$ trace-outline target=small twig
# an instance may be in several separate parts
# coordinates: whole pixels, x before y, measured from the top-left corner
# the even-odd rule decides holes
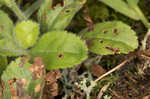
[[[114,95],[119,99],[125,99],[117,93],[117,92],[110,89],[109,89],[112,93]]]
[[[147,56],[143,54],[141,56],[142,58],[150,60],[150,57]]]
[[[124,60],[121,64],[117,65],[117,66],[106,73],[101,76],[94,81],[96,82],[100,80],[106,76],[110,74],[123,66],[128,62],[132,60],[134,58],[131,58]]]
[[[102,87],[97,97],[97,99],[101,99],[103,95],[103,94],[107,89],[110,85],[110,83],[108,83],[108,84]]]

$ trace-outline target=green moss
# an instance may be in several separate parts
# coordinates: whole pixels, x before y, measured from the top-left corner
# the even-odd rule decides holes
[[[100,3],[95,3],[93,4],[88,6],[89,9],[88,12],[89,15],[95,23],[99,22],[100,21],[106,21],[104,20],[108,19],[109,15],[109,10],[108,9],[104,4]]]

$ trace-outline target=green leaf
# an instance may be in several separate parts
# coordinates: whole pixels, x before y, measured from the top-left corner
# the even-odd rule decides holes
[[[4,0],[0,0],[0,6],[1,8],[4,4]]]
[[[46,63],[47,69],[55,69],[62,68],[73,67],[71,66],[81,63],[85,58],[86,60],[87,54],[87,48],[84,42],[85,41],[80,40],[80,38],[73,34],[69,33],[68,33],[65,31],[53,31],[48,33],[47,33],[43,35],[35,46],[31,49],[30,53],[34,56],[38,56],[42,57],[45,63]]]
[[[6,38],[7,39],[1,39],[0,42],[0,55],[7,56],[15,56],[24,55],[28,53],[24,50],[17,47],[17,46],[13,41]]]
[[[5,56],[1,56],[0,54],[0,77],[2,73],[6,68],[7,64],[7,57]]]
[[[115,54],[119,54],[124,53],[126,54],[132,51],[138,47],[138,43],[137,39],[136,34],[129,26],[119,21],[114,21],[112,22],[106,22],[98,24],[95,25],[95,29],[93,31],[89,32],[88,33],[86,28],[84,31],[83,29],[82,34],[83,32],[82,37],[87,40],[87,43],[90,51],[101,55]]]
[[[128,4],[132,6],[134,6],[138,4],[139,0],[127,0]]]
[[[17,24],[14,30],[15,38],[16,38],[16,42],[19,46],[20,47],[24,49],[28,48],[34,45],[35,44],[37,39],[38,39],[39,31],[39,25],[36,23],[29,20],[25,20],[27,21],[22,21],[21,23]]]
[[[13,27],[13,23],[6,13],[0,10],[0,37],[5,38],[10,38],[11,34],[12,36]]]
[[[44,75],[44,68],[39,65],[40,62],[41,64],[41,62],[38,58],[39,63],[37,62],[37,58],[33,65],[28,62],[29,59],[26,57],[22,57],[24,58],[18,58],[14,61],[13,61],[9,64],[7,68],[4,72],[2,76],[2,80],[4,81],[4,88],[3,99],[13,99],[14,96],[17,99],[22,99],[20,98],[29,99],[40,99],[40,96],[43,89]],[[38,65],[40,66],[38,67],[37,67]],[[37,71],[38,68],[38,73]],[[40,75],[37,74],[39,73]]]
[[[79,10],[83,5],[86,1],[87,0],[62,0],[63,2],[64,3],[60,6],[61,5],[53,6],[53,1],[55,0],[45,0],[45,1],[41,7],[38,13],[39,20],[41,24],[42,28],[42,31],[45,32],[53,30],[64,30],[69,24],[76,12],[79,11]]]
[[[125,2],[123,1],[125,0],[98,0],[100,1],[114,9],[119,12],[125,15],[126,16],[127,16],[135,20],[140,20],[139,16],[138,15],[134,9],[131,8],[133,7],[131,7]],[[128,0],[131,1],[137,1],[135,0]]]
[[[0,10],[0,55],[7,56],[16,56],[21,55],[25,52],[22,50],[20,50],[20,47],[19,49],[13,40],[13,33],[12,35],[13,31],[13,23],[6,13]]]

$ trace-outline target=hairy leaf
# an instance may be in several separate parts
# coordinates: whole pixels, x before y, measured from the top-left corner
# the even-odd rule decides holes
[[[0,42],[0,55],[7,56],[16,56],[23,55],[27,54],[25,50],[21,49],[18,47],[17,46],[13,41],[14,40],[6,39],[8,38],[4,39],[1,39]]]
[[[64,31],[53,31],[48,33],[47,33],[43,35],[35,46],[31,49],[30,53],[34,56],[38,56],[42,57],[45,63],[46,63],[47,69],[54,69],[63,68],[72,67],[74,65],[81,63],[87,56],[87,48],[84,42],[85,41],[79,40],[81,39],[73,34],[68,33]]]
[[[126,54],[132,51],[138,47],[138,43],[137,39],[136,34],[129,26],[119,21],[114,21],[112,22],[106,22],[98,24],[95,25],[95,29],[93,31],[89,32],[86,31],[89,29],[86,29],[82,31],[83,33],[82,37],[87,40],[87,43],[90,51],[95,53],[103,55],[112,54],[117,54],[124,53]]]
[[[0,76],[5,69],[7,65],[7,57],[5,56],[1,56],[0,54]]]
[[[13,27],[13,23],[6,13],[0,10],[0,39],[3,38],[10,38],[11,34],[12,36]]]
[[[47,31],[56,30],[62,30],[68,26],[68,25],[77,11],[81,8],[86,1],[87,0],[61,0],[62,2],[62,4],[56,4],[56,5],[54,4],[55,0],[45,0],[45,1],[41,7],[38,13],[39,19],[40,22],[42,27],[42,31],[47,32]]]
[[[15,56],[22,55],[22,52],[24,52],[20,50],[17,46],[13,40],[13,33],[12,35],[13,31],[13,23],[6,13],[0,10],[0,55],[9,56]]]
[[[43,88],[42,86],[44,79],[44,68],[38,63],[42,63],[40,59],[36,59],[34,64],[33,65],[28,62],[29,58],[25,57],[21,58],[18,58],[14,61],[13,61],[9,64],[7,68],[4,72],[2,76],[2,80],[4,83],[4,88],[3,99],[14,99],[15,96],[15,99],[40,99],[41,92]],[[37,71],[38,69],[38,73]]]
[[[139,20],[141,18],[139,18],[137,13],[135,12],[137,11],[133,11],[135,10],[131,8],[133,7],[130,7],[126,2],[125,4],[124,0],[98,0],[100,1],[114,9],[119,12],[135,20]],[[134,0],[129,0],[132,1]]]
[[[36,23],[29,20],[25,21],[20,22],[22,23],[17,24],[14,30],[15,38],[16,38],[16,42],[19,46],[20,47],[24,49],[28,48],[34,45],[35,44],[39,34],[39,25]]]

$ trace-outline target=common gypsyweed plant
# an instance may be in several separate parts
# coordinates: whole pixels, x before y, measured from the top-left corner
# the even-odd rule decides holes
[[[36,0],[28,9],[23,12],[17,5],[14,0],[0,0],[0,7],[6,6],[12,10],[19,19],[14,23],[10,18],[6,12],[0,10],[0,56],[0,69],[1,71],[6,67],[7,63],[7,57],[17,56],[18,58],[14,61],[11,62],[3,73],[2,77],[5,87],[3,97],[3,99],[11,99],[11,97],[19,97],[23,95],[29,98],[36,99],[40,98],[42,92],[42,88],[38,86],[43,84],[44,79],[42,79],[42,76],[38,76],[34,79],[35,74],[33,73],[37,70],[29,68],[32,67],[40,65],[42,67],[37,67],[43,70],[43,66],[39,63],[31,64],[29,60],[20,56],[31,56],[32,58],[37,57],[42,57],[47,70],[53,69],[66,68],[74,66],[77,64],[79,64],[87,58],[88,51],[98,54],[102,55],[119,54],[127,54],[132,51],[133,51],[138,47],[138,43],[135,31],[131,29],[131,27],[124,23],[120,21],[112,21],[100,23],[94,25],[94,30],[89,32],[87,28],[81,31],[79,36],[65,30],[65,29],[69,24],[76,13],[82,8],[86,1],[87,0],[62,0],[62,4],[54,4],[54,0]],[[140,10],[137,5],[138,0],[99,0],[108,5],[123,14],[133,19],[138,20],[142,20],[146,27],[149,27],[148,22]],[[37,15],[38,19],[38,23],[29,17],[38,9]],[[16,90],[22,90],[21,94],[15,94]],[[19,65],[22,64],[22,66]]]

